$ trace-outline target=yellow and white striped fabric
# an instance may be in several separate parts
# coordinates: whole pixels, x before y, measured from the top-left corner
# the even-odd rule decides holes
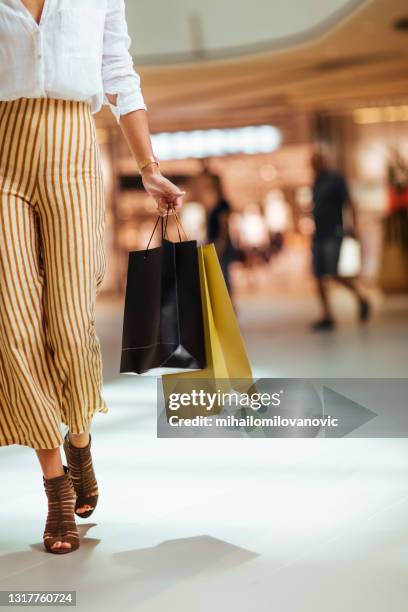
[[[99,152],[91,107],[85,102],[40,98],[22,98],[12,101],[0,101],[0,445],[20,444],[37,449],[57,448],[63,441],[60,424],[65,424],[74,433],[83,432],[96,412],[108,413],[108,407],[102,396],[102,363],[99,339],[95,332],[95,302],[106,268],[104,241],[105,207]]]

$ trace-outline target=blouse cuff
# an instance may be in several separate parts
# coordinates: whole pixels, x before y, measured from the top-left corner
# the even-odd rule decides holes
[[[142,93],[139,91],[133,91],[125,94],[123,93],[117,93],[116,105],[110,103],[106,95],[106,93],[111,93],[109,92],[105,93],[105,99],[111,110],[114,115],[117,122],[119,124],[121,116],[136,110],[148,110],[144,100]]]

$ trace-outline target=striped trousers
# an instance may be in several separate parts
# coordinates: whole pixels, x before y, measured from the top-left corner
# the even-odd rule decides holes
[[[0,446],[18,444],[37,449],[57,448],[62,442],[61,424],[66,425],[72,433],[81,433],[89,424],[95,412],[108,413],[108,408],[102,396],[102,360],[99,340],[95,332],[95,300],[105,272],[104,228],[105,220],[104,196],[96,131],[90,106],[84,102],[37,98],[33,99],[22,98],[12,101],[0,101]]]

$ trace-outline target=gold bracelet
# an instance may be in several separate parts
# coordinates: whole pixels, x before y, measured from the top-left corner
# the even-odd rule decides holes
[[[138,168],[140,173],[149,165],[153,163],[155,163],[159,168],[159,162],[158,158],[154,156],[150,156],[150,157],[140,161],[141,162],[137,162],[138,164]]]

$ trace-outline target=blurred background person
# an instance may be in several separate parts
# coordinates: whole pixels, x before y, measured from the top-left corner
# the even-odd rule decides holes
[[[352,214],[352,234],[357,238],[357,222],[356,211],[349,194],[349,190],[344,176],[329,167],[327,155],[321,151],[315,151],[311,158],[311,164],[314,175],[313,192],[313,214],[315,229],[312,241],[312,251],[313,271],[316,281],[318,295],[323,313],[322,318],[312,324],[313,331],[328,331],[334,328],[335,323],[328,296],[327,282],[330,278],[350,290],[354,295],[358,302],[360,322],[364,322],[368,319],[370,311],[369,302],[362,295],[352,279],[339,276],[338,267],[344,232],[343,216],[344,208],[348,206]]]
[[[408,165],[398,149],[392,149],[390,153],[390,158],[387,167],[387,172],[390,208],[391,212],[401,209],[406,209],[408,206]]]
[[[251,290],[258,289],[261,285],[267,271],[267,265],[269,261],[271,253],[271,238],[266,217],[262,207],[259,203],[253,202],[245,206],[240,216],[240,243],[245,253],[244,265],[247,272],[247,285]]]
[[[204,205],[207,212],[207,234],[208,242],[214,243],[215,247],[226,284],[231,297],[232,295],[232,286],[230,272],[230,266],[234,258],[234,249],[231,238],[229,224],[231,212],[231,206],[228,200],[224,197],[224,193],[221,180],[219,176],[205,171],[199,179],[199,198]]]

